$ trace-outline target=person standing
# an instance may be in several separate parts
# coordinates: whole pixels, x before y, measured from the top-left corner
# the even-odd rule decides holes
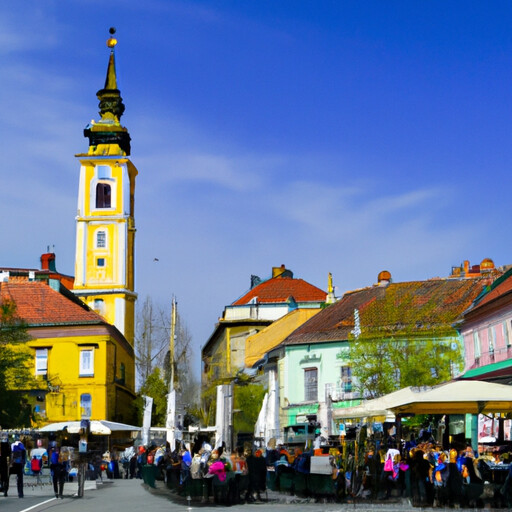
[[[1,441],[0,446],[0,482],[1,490],[6,498],[8,494],[9,482],[9,467],[11,456],[11,446],[6,438]]]
[[[24,498],[23,484],[23,480],[24,468],[26,461],[26,451],[25,447],[21,441],[18,438],[11,446],[11,454],[12,458],[10,474],[15,474],[17,477],[17,489],[19,498]]]
[[[67,460],[64,460],[63,455],[61,451],[54,451],[52,455],[50,467],[55,495],[55,497],[63,499],[63,493],[64,483],[66,479],[68,471],[68,464]]]

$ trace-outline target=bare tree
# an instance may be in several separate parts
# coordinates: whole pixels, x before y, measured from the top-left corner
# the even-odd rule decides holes
[[[171,319],[171,311],[165,312],[163,308],[154,305],[151,298],[147,296],[137,316],[136,329],[136,360],[138,387],[142,386],[153,372],[155,368],[160,368],[165,381],[168,387],[171,378],[170,353]],[[192,366],[192,337],[182,317],[178,311],[176,318],[174,352],[174,386],[178,393],[182,404],[191,404],[197,402],[199,394],[199,384],[194,378]]]
[[[159,307],[154,307],[151,297],[146,297],[140,309],[138,309],[136,317],[135,342],[135,354],[137,381],[137,389],[145,383],[156,367],[163,368],[164,360],[166,354],[169,346],[169,332],[164,313]]]

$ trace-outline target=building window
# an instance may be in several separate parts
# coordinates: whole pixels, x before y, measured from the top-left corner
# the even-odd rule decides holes
[[[474,354],[475,358],[479,358],[481,355],[481,353],[480,340],[478,331],[474,331],[473,333],[474,349]]]
[[[341,366],[341,387],[343,392],[348,393],[352,392],[352,384],[351,367],[347,365],[343,366]]]
[[[96,187],[96,208],[111,208],[111,185],[104,183],[98,183]]]
[[[490,354],[494,353],[495,344],[496,340],[496,335],[495,328],[491,326],[488,330],[488,349]]]
[[[35,375],[47,375],[48,351],[47,347],[43,349],[36,349],[35,354]]]
[[[96,232],[96,248],[106,248],[106,231],[102,230],[100,230]]]
[[[87,394],[81,394],[80,399],[81,418],[88,419],[92,416],[92,398],[90,394],[86,393]]]
[[[105,304],[103,299],[94,299],[93,308],[94,311],[99,314],[103,316],[105,315]]]
[[[505,320],[502,325],[503,327],[503,336],[505,343],[506,348],[510,347],[511,343],[510,342],[510,336],[507,322]]]
[[[94,376],[94,349],[82,349],[80,352],[80,361],[79,376]]]
[[[318,397],[318,372],[317,368],[306,368],[304,374],[305,391],[304,393],[305,397],[305,401],[317,401]]]
[[[105,267],[105,258],[97,258],[97,267]]]

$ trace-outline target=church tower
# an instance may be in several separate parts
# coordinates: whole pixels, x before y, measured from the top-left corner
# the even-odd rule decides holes
[[[126,128],[119,123],[125,108],[117,84],[114,49],[118,41],[114,37],[115,29],[111,28],[107,46],[110,52],[104,88],[97,92],[100,119],[89,124],[84,130],[84,136],[90,140],[88,153],[76,155],[80,162],[76,239],[75,279],[73,292],[88,305],[121,331],[133,347],[134,341],[135,304],[136,296],[134,282],[134,243],[135,233],[134,208],[135,179],[138,173],[136,168],[130,160],[130,136]]]

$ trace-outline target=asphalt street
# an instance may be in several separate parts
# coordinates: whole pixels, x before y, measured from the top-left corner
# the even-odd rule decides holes
[[[188,504],[185,500],[177,498],[167,490],[162,482],[157,482],[157,489],[150,489],[140,480],[116,480],[103,483],[87,482],[83,498],[76,497],[77,487],[76,483],[66,483],[64,489],[64,499],[56,499],[48,477],[43,477],[42,484],[35,484],[35,477],[25,477],[24,499],[17,497],[15,476],[11,477],[9,495],[6,499],[0,494],[0,512],[41,512],[47,510],[73,512],[162,512],[172,512],[197,510],[205,512],[222,509],[226,507],[194,502]],[[312,503],[306,500],[270,492],[267,502],[231,506],[228,510],[251,512],[271,510],[275,512],[335,512],[339,511],[376,512],[416,512],[435,509],[423,509],[411,507],[406,500],[393,503],[386,502],[372,503],[363,502],[346,504],[326,503]]]

